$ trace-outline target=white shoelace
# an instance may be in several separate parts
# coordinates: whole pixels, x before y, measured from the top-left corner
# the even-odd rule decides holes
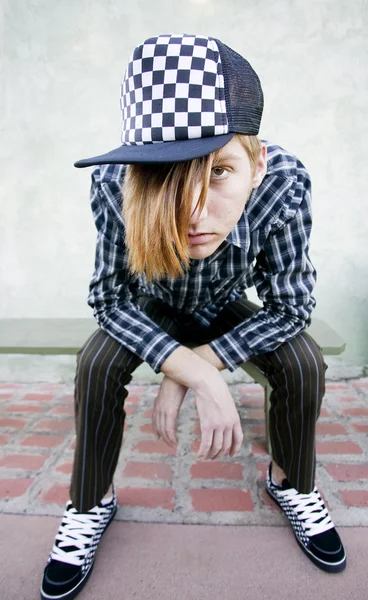
[[[282,496],[294,509],[298,518],[303,524],[306,530],[307,535],[312,536],[322,533],[334,527],[334,525],[324,504],[316,488],[309,494],[299,494],[296,489],[292,488],[287,490],[278,491],[278,494]],[[323,517],[325,517],[318,523],[315,522]]]
[[[58,545],[54,544],[51,554],[51,558],[62,562],[79,566],[82,564],[84,558],[90,549],[92,538],[86,536],[94,536],[101,524],[101,515],[105,513],[107,509],[96,507],[93,509],[95,514],[78,513],[73,509],[66,511],[55,541],[58,541]],[[66,551],[62,548],[75,546],[76,550]]]

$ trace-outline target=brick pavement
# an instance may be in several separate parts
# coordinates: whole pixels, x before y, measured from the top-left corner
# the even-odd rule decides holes
[[[244,439],[240,455],[235,458],[224,457],[214,461],[196,460],[200,439],[200,427],[191,392],[188,396],[179,415],[177,431],[178,447],[174,450],[154,436],[151,424],[151,411],[159,385],[130,386],[125,406],[127,414],[123,444],[115,477],[119,506],[116,519],[167,523],[285,525],[286,520],[280,509],[270,501],[264,490],[265,473],[270,459],[266,451],[262,388],[256,384],[242,384],[230,385],[243,425]],[[74,444],[73,389],[70,385],[21,384],[0,382],[0,512],[20,514],[61,515],[68,496]],[[329,508],[335,525],[368,525],[368,378],[329,383],[317,427],[317,484]]]

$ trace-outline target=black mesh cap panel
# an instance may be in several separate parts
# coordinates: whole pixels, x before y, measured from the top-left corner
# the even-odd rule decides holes
[[[247,60],[218,39],[215,39],[219,49],[220,54],[225,85],[225,90],[226,108],[229,125],[229,132],[236,132],[248,135],[257,135],[259,132],[264,103],[262,90],[259,78]]]

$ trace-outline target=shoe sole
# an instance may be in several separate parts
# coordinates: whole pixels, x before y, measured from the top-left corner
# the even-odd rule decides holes
[[[346,553],[344,553],[344,558],[337,563],[328,563],[318,558],[306,548],[298,538],[295,532],[293,527],[291,526],[293,533],[298,544],[302,550],[311,561],[318,567],[322,570],[326,572],[333,573],[338,573],[343,571],[346,567]],[[277,504],[284,514],[286,513],[275,496],[272,493],[266,485],[266,491],[272,500]]]
[[[88,571],[82,580],[78,583],[76,587],[66,594],[55,596],[50,596],[43,593],[42,588],[40,589],[41,600],[72,600],[76,595],[80,593],[83,588],[86,584],[92,572],[94,566],[95,556]],[[117,506],[115,506],[111,516],[105,527],[100,539],[99,543],[115,516],[117,511]]]

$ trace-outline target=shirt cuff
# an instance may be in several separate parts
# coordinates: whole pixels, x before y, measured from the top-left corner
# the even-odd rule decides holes
[[[249,360],[249,357],[239,345],[232,344],[230,339],[225,335],[209,343],[209,345],[230,372],[233,372],[243,364]]]
[[[172,353],[176,349],[182,345],[165,332],[161,332],[153,335],[149,333],[144,336],[142,340],[142,350],[140,354],[141,357],[157,374],[161,372],[161,366]]]

